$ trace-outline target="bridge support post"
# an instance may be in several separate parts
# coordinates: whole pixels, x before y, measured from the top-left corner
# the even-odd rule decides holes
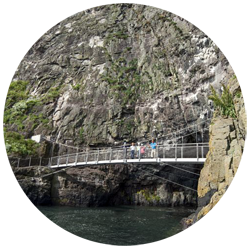
[[[141,147],[139,147],[138,157],[139,163],[141,159]]]
[[[199,159],[199,150],[198,143],[196,143],[196,148],[197,158],[197,162]]]
[[[66,162],[66,166],[68,166],[69,155],[67,154]]]
[[[109,161],[111,162],[112,158],[112,148],[110,148],[110,157]]]
[[[29,168],[31,165],[31,156],[29,159]]]
[[[43,157],[40,157],[39,166],[41,166],[42,158]]]
[[[195,127],[196,133],[196,144],[198,141],[198,130],[197,132],[198,127],[197,122]]]
[[[127,150],[126,146],[123,150],[123,161],[126,162],[127,162]]]
[[[201,148],[202,154],[202,158],[204,158],[204,152],[203,143]]]
[[[78,153],[76,153],[75,162],[75,166],[77,166],[78,157]]]
[[[156,157],[158,163],[160,161],[159,156],[159,146],[157,144]]]
[[[97,159],[96,163],[98,164],[99,158],[99,147],[98,149]]]
[[[60,158],[61,157],[57,156],[57,167],[59,167],[60,163]]]
[[[175,161],[177,161],[177,142],[175,145]]]
[[[86,152],[86,157],[85,162],[86,160],[86,164],[87,166],[88,156],[88,152]]]
[[[20,164],[20,158],[18,158],[17,165],[18,168]]]

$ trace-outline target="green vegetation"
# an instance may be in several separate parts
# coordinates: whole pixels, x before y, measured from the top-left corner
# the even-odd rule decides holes
[[[4,121],[5,125],[16,125],[18,130],[18,131],[22,131],[25,127],[24,121],[31,121],[33,124],[31,128],[31,130],[35,129],[40,123],[44,124],[48,124],[48,119],[44,117],[43,113],[37,114],[36,113],[37,108],[41,105],[41,101],[37,99],[29,99],[27,100],[22,100],[18,102],[11,107],[7,109],[5,109],[4,116]]]
[[[11,82],[7,95],[5,107],[5,109],[7,109],[11,107],[15,104],[20,101],[28,98],[28,95],[26,89],[28,82],[24,81],[15,81]]]
[[[56,86],[58,87],[51,87],[45,95],[46,96],[43,96],[41,100],[42,100],[43,104],[44,103],[54,102],[56,98],[57,99],[61,93],[60,88],[61,90],[61,86]]]
[[[38,149],[39,145],[39,144],[30,139],[25,139],[24,136],[23,136],[16,132],[11,131],[9,132],[4,132],[6,150],[8,155],[10,154],[24,157],[28,155],[31,156],[36,155],[36,150]]]
[[[160,197],[157,195],[150,193],[149,190],[141,190],[137,192],[137,194],[141,194],[149,203],[157,202],[157,204],[160,200]]]
[[[72,87],[73,89],[78,91],[80,89],[81,85],[79,84],[75,84],[77,85],[72,85]]]
[[[210,86],[212,93],[213,94],[209,96],[209,99],[213,101],[215,106],[216,110],[219,114],[220,115],[228,117],[236,118],[236,113],[234,104],[233,100],[233,96],[230,92],[229,87],[228,87],[223,84],[222,85],[223,91],[220,97],[219,94],[218,95],[213,87],[214,86]]]
[[[118,39],[127,39],[129,36],[126,32],[125,30],[119,30],[121,31],[112,32],[114,33],[109,33],[106,37],[104,43],[105,45],[109,43],[111,42],[109,41],[116,41]]]
[[[172,22],[172,19],[171,19],[167,16],[163,14],[160,14],[158,18],[160,18],[158,19],[163,21],[163,22],[167,21],[168,22]]]
[[[237,98],[240,98],[242,94],[240,90],[238,90],[235,95]]]
[[[4,132],[7,154],[21,155],[19,156],[34,155],[37,148],[37,144],[31,140],[27,139],[22,135],[24,131],[28,132],[32,131],[42,123],[46,127],[49,121],[44,115],[41,111],[41,104],[44,102],[45,98],[30,98],[28,94],[27,88],[28,82],[24,81],[13,81],[10,85],[6,100],[4,115],[4,123],[5,127]],[[52,91],[48,91],[45,96],[48,98],[55,98],[57,89],[52,89]]]
[[[176,22],[172,21],[171,21],[169,25],[169,26],[173,26],[175,30],[175,31],[180,32],[178,33],[182,36],[183,35],[183,31],[178,27]]]
[[[137,94],[140,88],[141,82],[141,78],[139,73],[137,69],[137,65],[138,63],[137,59],[134,59],[128,62],[124,59],[126,58],[121,57],[116,60],[112,61],[112,65],[111,65],[110,69],[107,70],[106,74],[102,76],[102,80],[108,82],[110,86],[110,96],[120,100],[122,105],[130,104],[134,103],[137,99],[138,95]]]
[[[79,136],[82,142],[84,141],[84,127],[81,127],[79,131]]]

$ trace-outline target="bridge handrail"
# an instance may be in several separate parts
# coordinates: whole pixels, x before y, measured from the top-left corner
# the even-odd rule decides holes
[[[36,165],[42,166],[60,166],[60,164],[64,165],[73,164],[77,165],[80,158],[80,162],[86,162],[86,166],[88,162],[95,162],[97,165],[99,161],[111,162],[119,160],[127,160],[131,159],[131,150],[128,146],[128,148],[124,148],[116,149],[109,148],[108,150],[90,151],[77,153],[73,154],[60,155],[47,158],[41,158],[43,157],[35,158],[31,158],[33,157],[23,159],[10,157],[9,160],[13,160],[17,161],[17,167],[21,166],[20,165],[20,160],[24,161],[22,165],[27,166],[31,166],[34,161],[36,162]],[[197,158],[197,160],[204,157],[209,148],[209,143],[189,143],[184,144],[177,144],[157,145],[153,158],[158,159],[172,158],[172,159]],[[152,151],[153,151],[151,147],[147,147],[143,158],[152,158]],[[140,151],[135,150],[135,159],[143,159]],[[45,161],[45,165],[41,163]],[[61,164],[63,160],[65,163]],[[186,156],[188,153],[188,157]]]
[[[71,157],[76,155],[76,154],[80,155],[85,154],[97,154],[99,150],[99,154],[100,153],[110,152],[110,150],[115,151],[123,151],[124,149],[125,148],[121,146],[118,148],[108,147],[110,148],[100,150],[96,149],[91,149],[84,152],[80,152],[76,153],[66,154],[54,156],[52,156],[52,158],[57,157],[67,157],[67,156]],[[190,147],[194,147],[198,145],[198,147],[202,146],[206,146],[210,145],[206,142],[207,143],[202,142],[204,143],[191,143],[177,144],[173,144],[157,145],[157,147],[176,148]],[[150,149],[150,147],[149,145],[145,145],[146,149]],[[126,146],[126,149],[129,150],[130,150],[130,146]]]
[[[110,150],[103,150],[102,153],[98,152],[94,152],[88,151],[90,152],[79,153],[72,155],[57,156],[51,157],[50,162],[50,166],[57,166],[64,165],[68,166],[69,160],[74,156],[73,162],[69,163],[77,165],[79,157],[84,157],[84,161],[79,162],[87,165],[88,162],[95,162],[97,165],[99,161],[103,161],[110,162],[118,160],[129,160],[128,154],[132,152],[130,148],[125,148],[113,151],[111,147]],[[182,145],[182,144],[165,145],[157,146],[155,151],[154,158],[160,159],[161,158],[165,159],[166,150],[167,151],[171,150],[169,149],[174,149],[174,156],[170,157],[174,159],[181,158],[188,158],[183,156],[184,150],[189,148],[195,149],[195,156],[189,158],[197,158],[197,160],[200,158],[204,158],[204,149],[209,148],[208,143],[192,143],[191,145],[189,144]],[[141,160],[141,153],[135,150],[136,157]],[[99,158],[101,154],[105,154],[105,158]],[[178,149],[182,149],[180,150],[181,156],[179,157],[178,156]],[[61,164],[62,160],[66,160],[67,163]],[[160,153],[162,153],[163,157],[159,157]],[[114,160],[111,158],[115,155],[116,156]],[[149,147],[149,151],[154,151]],[[163,149],[166,149],[161,152],[159,152]],[[117,154],[121,152],[123,154]],[[94,158],[90,157],[94,156]]]

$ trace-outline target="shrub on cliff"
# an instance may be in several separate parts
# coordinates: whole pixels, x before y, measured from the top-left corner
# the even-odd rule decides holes
[[[223,90],[221,96],[218,95],[220,94],[217,94],[214,88],[210,84],[212,95],[209,96],[209,99],[212,100],[215,106],[216,110],[219,114],[223,116],[228,117],[236,118],[236,113],[234,104],[233,100],[233,96],[230,92],[229,87],[228,87],[223,84],[222,85]]]
[[[8,155],[11,155],[24,157],[30,155],[28,156],[33,156],[37,154],[37,150],[39,146],[39,144],[34,141],[30,139],[25,139],[24,136],[23,136],[18,133],[11,131],[9,132],[5,132],[4,134],[6,149]]]

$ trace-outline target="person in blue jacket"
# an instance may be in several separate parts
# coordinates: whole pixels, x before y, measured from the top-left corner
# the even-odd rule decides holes
[[[150,142],[151,152],[151,156],[152,158],[156,158],[156,147],[157,145],[155,141],[154,140],[153,138],[151,144]]]

